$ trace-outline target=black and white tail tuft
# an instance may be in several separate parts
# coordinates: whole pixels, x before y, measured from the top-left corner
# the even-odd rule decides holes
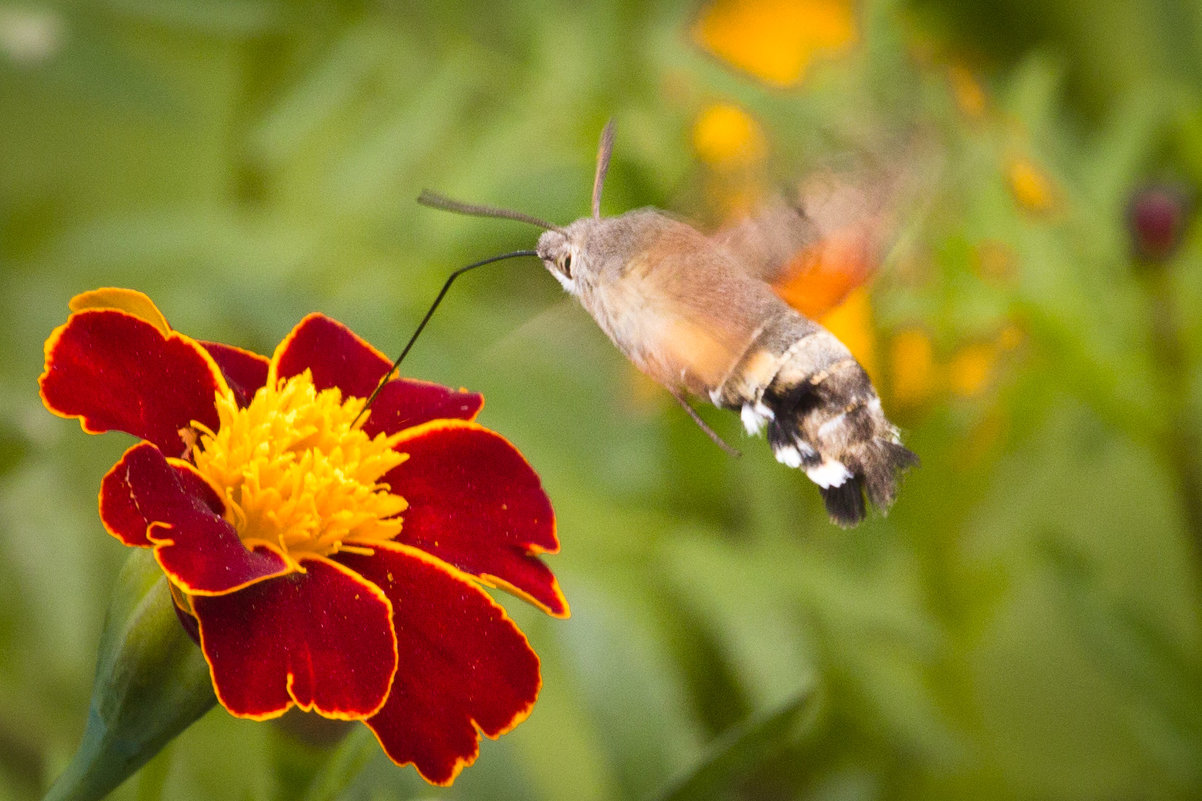
[[[819,488],[831,521],[845,528],[858,524],[866,516],[866,502],[885,513],[896,499],[900,472],[919,463],[918,457],[900,443],[897,429],[885,418],[880,401],[862,367],[850,356],[802,377],[784,370],[776,377],[755,406],[742,410],[749,431],[761,423],[767,423],[767,437],[777,459],[786,465],[803,470]]]

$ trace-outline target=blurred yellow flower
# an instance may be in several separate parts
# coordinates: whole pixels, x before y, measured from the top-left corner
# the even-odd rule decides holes
[[[765,139],[759,123],[740,107],[726,103],[717,103],[703,110],[693,128],[693,144],[699,158],[708,165],[717,169],[727,169],[745,167],[759,162],[764,156],[766,149]]]
[[[750,215],[762,198],[763,192],[757,169],[764,161],[768,149],[767,141],[760,123],[741,107],[730,103],[714,103],[704,108],[699,114],[692,131],[693,146],[699,160],[708,167],[705,192],[714,208],[726,219]]]
[[[1046,212],[1052,209],[1055,203],[1055,189],[1051,178],[1029,158],[1020,157],[1011,159],[1006,169],[1006,176],[1011,192],[1022,207],[1034,212]]]
[[[999,349],[995,343],[973,343],[965,346],[958,350],[948,367],[948,380],[951,391],[963,397],[972,397],[978,395],[986,386],[993,371]]]
[[[988,340],[966,344],[958,348],[947,361],[936,360],[932,338],[925,331],[915,328],[901,331],[892,338],[889,355],[892,396],[900,404],[912,407],[922,405],[939,396],[951,394],[966,398],[978,397],[987,389],[1004,353],[1014,349],[1022,342],[1023,334],[1016,325],[1006,325]]]
[[[835,55],[847,49],[857,38],[856,20],[850,0],[715,0],[702,9],[692,32],[696,41],[715,56],[772,85],[787,86],[800,83],[814,58],[823,53]]]
[[[898,403],[909,406],[919,406],[933,396],[936,388],[936,371],[933,345],[930,336],[919,328],[901,330],[893,337],[890,348],[891,388],[892,394]]]

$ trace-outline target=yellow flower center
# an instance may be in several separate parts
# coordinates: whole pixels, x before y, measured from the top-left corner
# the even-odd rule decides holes
[[[224,497],[227,518],[247,546],[262,541],[279,548],[299,570],[299,559],[306,554],[330,555],[341,550],[365,550],[343,544],[347,540],[365,542],[391,540],[401,529],[400,513],[408,506],[404,499],[391,493],[381,477],[408,457],[393,450],[401,434],[368,436],[354,423],[365,402],[360,398],[343,399],[338,388],[317,391],[308,372],[261,387],[246,408],[239,408],[231,392],[219,392],[216,401],[220,424],[216,432],[193,422],[200,434],[192,453],[197,468]]]

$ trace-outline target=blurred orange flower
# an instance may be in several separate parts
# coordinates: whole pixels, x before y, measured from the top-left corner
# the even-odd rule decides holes
[[[718,58],[770,84],[783,87],[801,83],[813,59],[824,54],[835,55],[848,49],[857,39],[857,27],[852,4],[847,0],[714,0],[701,11],[693,30],[694,39],[705,49]]]

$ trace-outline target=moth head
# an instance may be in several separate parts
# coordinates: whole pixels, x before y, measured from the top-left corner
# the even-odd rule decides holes
[[[629,261],[632,242],[630,219],[638,213],[600,219],[582,218],[563,228],[546,230],[539,238],[536,253],[548,270],[570,294],[580,296],[599,284],[620,278],[624,265]]]
[[[577,273],[584,266],[581,257],[579,244],[569,236],[567,230],[547,230],[540,236],[536,249],[538,256],[552,276],[556,278],[566,291],[572,294],[578,294]]]
[[[589,294],[594,288],[620,281],[641,253],[658,238],[665,225],[671,224],[666,216],[651,209],[637,209],[621,215],[598,219],[586,216],[564,227],[545,231],[539,239],[535,252],[548,270],[568,292],[578,297]]]
[[[610,233],[620,218],[595,219],[590,216],[577,220],[566,227],[546,230],[539,238],[536,253],[548,270],[571,295],[579,296],[605,280],[612,280],[611,259]]]

